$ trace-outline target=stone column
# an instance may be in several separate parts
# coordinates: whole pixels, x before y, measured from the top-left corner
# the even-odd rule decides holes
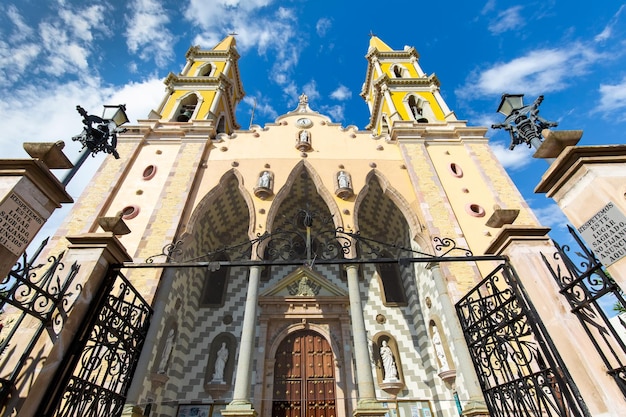
[[[241,340],[238,357],[233,396],[233,401],[221,412],[223,416],[230,416],[234,417],[245,416],[256,416],[256,412],[250,400],[251,374],[254,358],[254,349],[256,333],[258,294],[260,280],[261,266],[251,266],[242,330]]]
[[[70,291],[80,284],[83,288],[71,305],[71,309],[56,340],[52,341],[47,337],[46,333],[41,337],[35,350],[42,358],[46,358],[41,368],[26,369],[33,373],[29,376],[24,375],[23,380],[31,380],[32,384],[23,388],[24,392],[20,392],[19,396],[24,398],[24,402],[18,412],[19,416],[28,417],[35,416],[39,407],[48,388],[55,383],[54,379],[59,369],[70,349],[73,341],[81,327],[86,314],[97,295],[111,265],[131,261],[131,257],[120,242],[111,232],[106,233],[91,233],[78,236],[70,236],[66,237],[70,244],[63,260],[67,270],[76,261],[80,267],[77,274],[74,278]]]
[[[70,203],[74,201],[66,192],[65,188],[49,169],[68,168],[72,166],[65,156],[61,151],[63,143],[51,143],[23,144],[34,159],[22,159],[0,160],[0,276],[5,277],[56,208],[61,207],[61,203]]]
[[[455,308],[449,296],[445,279],[441,272],[439,263],[431,263],[426,267],[431,270],[433,280],[434,280],[438,303],[441,307],[442,314],[445,318],[446,334],[448,343],[452,345],[456,356],[455,366],[457,375],[461,375],[462,379],[463,387],[467,392],[469,396],[469,400],[463,405],[463,416],[488,416],[488,411],[479,382],[472,364],[472,360],[468,350],[460,324],[457,317]]]
[[[363,314],[363,307],[361,301],[358,277],[358,265],[350,265],[346,267],[349,297],[353,344],[356,368],[358,395],[357,407],[354,411],[354,416],[383,416],[387,410],[376,399],[375,389],[368,347],[368,343]]]

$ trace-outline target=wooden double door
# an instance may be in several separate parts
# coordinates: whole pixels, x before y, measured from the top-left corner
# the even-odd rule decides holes
[[[287,336],[280,345],[276,353],[274,375],[274,390],[272,412],[272,417],[336,417],[335,372],[334,356],[328,341],[317,332],[309,330],[300,330]]]

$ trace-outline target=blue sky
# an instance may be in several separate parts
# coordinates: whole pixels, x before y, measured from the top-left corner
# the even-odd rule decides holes
[[[509,1],[498,0],[442,2],[290,0],[189,0],[185,2],[146,0],[101,1],[91,5],[69,0],[6,0],[0,6],[0,157],[27,157],[20,144],[25,141],[65,141],[68,158],[77,160],[79,147],[69,139],[81,131],[81,120],[74,107],[79,103],[91,113],[100,114],[103,104],[126,103],[130,119],[144,118],[162,99],[164,92],[163,78],[170,72],[179,72],[184,65],[184,54],[191,44],[210,48],[231,32],[236,31],[242,80],[247,96],[236,111],[240,125],[248,126],[253,102],[257,100],[254,124],[264,124],[295,107],[299,93],[307,92],[312,109],[328,114],[334,121],[364,128],[369,118],[367,107],[359,95],[365,74],[369,33],[374,33],[395,50],[411,44],[420,52],[420,64],[427,74],[436,73],[441,82],[441,93],[456,116],[472,125],[488,126],[502,119],[496,112],[502,92],[526,94],[527,104],[543,93],[542,117],[559,122],[559,129],[584,129],[581,145],[625,143],[626,120],[626,5],[612,1]],[[509,138],[507,132],[489,130],[490,144],[542,222],[559,232],[566,221],[551,200],[532,192],[548,166],[545,161],[531,159],[531,152],[523,147],[508,152]],[[99,155],[88,163],[68,189],[76,198],[103,157]]]

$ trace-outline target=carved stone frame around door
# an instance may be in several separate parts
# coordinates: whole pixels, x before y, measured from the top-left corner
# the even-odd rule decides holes
[[[351,356],[351,331],[348,311],[349,301],[347,296],[331,297],[326,296],[308,297],[297,296],[291,297],[268,296],[259,298],[261,312],[259,334],[261,359],[256,365],[257,372],[254,397],[262,399],[262,404],[255,404],[255,408],[262,410],[261,415],[271,415],[274,389],[274,367],[277,350],[282,341],[292,333],[305,329],[313,330],[325,338],[330,345],[335,358],[336,402],[336,417],[346,417],[351,415],[356,406],[357,390],[355,384],[353,362]]]

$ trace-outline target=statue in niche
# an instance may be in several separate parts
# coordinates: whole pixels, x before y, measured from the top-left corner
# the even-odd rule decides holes
[[[226,346],[226,342],[222,342],[221,347],[217,352],[217,356],[215,361],[213,378],[211,382],[216,383],[225,384],[224,377],[224,372],[226,364],[229,354],[228,348]]]
[[[445,351],[437,326],[433,326],[432,329],[433,335],[432,340],[436,353],[440,367],[440,371],[445,371],[449,370],[449,365],[446,356]]]
[[[268,188],[269,190],[271,183],[271,175],[269,171],[263,171],[258,181],[258,187]]]
[[[342,170],[341,172],[340,170],[337,176],[338,184],[339,188],[351,188],[351,183],[349,174]]]
[[[310,143],[310,135],[308,131],[304,130],[302,130],[299,134],[299,141],[301,142],[308,143],[306,144]]]
[[[172,327],[169,331],[162,353],[157,372],[159,374],[165,374],[167,370],[169,364],[169,360],[172,352],[173,351],[175,335],[175,331]]]
[[[383,382],[394,382],[398,381],[398,374],[396,365],[393,353],[386,340],[383,340],[381,344],[380,355],[382,360],[384,375]]]

